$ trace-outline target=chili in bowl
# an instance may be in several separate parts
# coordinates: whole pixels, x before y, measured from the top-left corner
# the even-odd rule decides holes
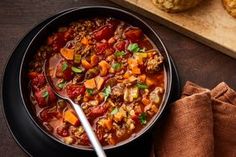
[[[21,84],[21,93],[30,116],[37,126],[54,139],[68,146],[81,149],[90,149],[90,142],[73,109],[69,104],[55,95],[50,86],[46,81],[43,72],[43,64],[47,59],[50,78],[57,90],[70,98],[76,103],[82,107],[99,140],[105,149],[115,148],[129,142],[138,137],[149,129],[158,118],[166,106],[170,92],[172,79],[170,62],[167,51],[159,38],[156,34],[147,24],[137,17],[125,11],[119,9],[108,7],[86,7],[73,10],[63,14],[50,22],[37,34],[30,44],[25,54],[21,67],[21,74],[20,78]]]

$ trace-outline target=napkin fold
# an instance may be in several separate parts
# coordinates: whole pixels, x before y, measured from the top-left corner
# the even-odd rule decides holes
[[[236,92],[223,82],[218,85],[211,91],[205,88],[199,86],[191,82],[187,82],[183,89],[182,95],[180,99],[173,103],[158,127],[155,132],[155,138],[154,142],[155,148],[155,153],[157,157],[178,157],[182,156],[187,157],[206,157],[221,156],[231,157],[236,156]]]
[[[236,157],[236,92],[232,89],[225,83],[220,83],[219,85],[214,88],[211,92],[212,98],[212,107],[214,126],[214,136],[215,140],[214,144],[215,156],[218,157]]]

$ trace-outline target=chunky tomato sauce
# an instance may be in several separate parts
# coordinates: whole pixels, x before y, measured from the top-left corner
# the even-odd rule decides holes
[[[114,145],[130,137],[138,132],[147,125],[150,120],[159,110],[160,105],[162,101],[165,89],[165,70],[163,64],[164,59],[156,47],[149,38],[145,35],[141,29],[119,20],[111,18],[96,18],[92,19],[80,20],[60,28],[49,36],[45,42],[38,50],[29,66],[28,76],[30,80],[29,84],[30,96],[36,114],[39,120],[48,132],[67,144],[74,145],[90,145],[89,140],[79,120],[71,106],[63,100],[58,98],[47,83],[43,74],[42,67],[45,60],[48,60],[48,68],[50,77],[57,90],[70,98],[75,102],[82,107],[96,134],[102,145]]]

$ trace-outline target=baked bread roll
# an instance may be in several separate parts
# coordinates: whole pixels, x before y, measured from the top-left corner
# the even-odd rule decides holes
[[[171,13],[183,11],[193,7],[197,5],[201,1],[203,0],[152,0],[155,5],[159,8],[167,12],[173,12]]]
[[[223,0],[223,4],[225,8],[228,12],[229,14],[236,18],[236,0]]]

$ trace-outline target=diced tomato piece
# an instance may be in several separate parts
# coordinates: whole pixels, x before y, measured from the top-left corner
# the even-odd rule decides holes
[[[37,102],[39,107],[42,108],[47,106],[48,105],[47,101],[45,97],[43,97],[43,94],[44,90],[40,90],[42,91],[38,91],[34,94],[35,96],[35,98]]]
[[[108,43],[107,42],[101,43],[103,42],[100,42],[96,43],[96,49],[95,47],[96,53],[97,55],[98,53],[98,55],[103,53],[108,47]]]
[[[65,45],[64,34],[65,33],[57,33],[56,37],[53,43],[52,48],[55,52],[59,52],[61,48]]]
[[[56,117],[57,113],[55,112],[49,112],[49,109],[44,109],[40,112],[39,116],[40,114],[40,119],[45,122],[46,122],[53,118],[54,117]]]
[[[67,41],[71,40],[73,38],[74,30],[70,28],[68,30],[64,32],[64,40]]]
[[[144,39],[139,41],[138,44],[140,48],[145,48],[147,50],[153,49],[153,46],[148,39],[144,38]]]
[[[80,136],[81,142],[81,143],[85,145],[89,145],[90,143],[89,139],[86,133],[84,133]]]
[[[69,80],[73,79],[74,73],[69,65],[67,65],[66,69],[63,69],[63,64],[65,64],[65,62],[62,62],[57,65],[56,73],[56,77],[61,78],[62,78],[67,81],[71,81]]]
[[[63,76],[64,80],[69,81],[72,79],[73,79],[74,73],[71,68],[67,68],[63,73]]]
[[[33,79],[38,76],[38,73],[33,71],[28,73],[28,77],[31,79]]]
[[[104,53],[106,57],[107,56],[108,56],[114,53],[116,51],[111,47],[110,47],[106,49]]]
[[[51,103],[55,102],[56,101],[56,97],[51,88],[47,86],[45,89],[38,91],[35,92],[35,98],[37,102],[39,107],[42,108],[47,106]]]
[[[47,89],[49,97],[49,101],[50,103],[54,103],[56,100],[56,96],[54,92],[52,91],[51,87],[47,86]]]
[[[104,134],[105,134],[103,130],[99,128],[96,128],[96,133],[97,137],[100,142],[104,142]]]
[[[94,118],[104,115],[107,111],[107,107],[103,106],[105,105],[101,105],[99,106],[93,107],[90,111],[89,116],[90,116]]]
[[[56,131],[57,131],[57,134],[63,137],[65,137],[69,136],[69,134],[68,127],[63,126],[59,126],[61,127],[58,127]]]
[[[115,26],[111,24],[106,24],[108,25],[105,25],[99,28],[93,32],[93,35],[96,40],[99,41],[103,39],[108,39],[114,35],[115,27]]]
[[[72,39],[74,34],[74,30],[70,28],[64,32],[59,32],[48,37],[48,39],[47,44],[52,46],[53,51],[55,52],[59,52],[61,48],[65,46],[66,42]]]
[[[86,89],[85,86],[81,85],[74,84],[70,84],[66,86],[66,92],[69,97],[73,99],[80,95],[84,94]]]
[[[54,52],[59,52],[60,50],[66,43],[64,36],[64,32],[59,32],[53,35],[48,38],[48,44],[51,45]]]
[[[31,80],[31,85],[36,89],[37,89],[43,86],[46,82],[45,83],[45,78],[43,74],[41,73],[34,72],[30,72],[29,74],[28,72],[28,75]]]
[[[142,30],[136,27],[132,27],[130,28],[124,33],[126,38],[130,40],[132,42],[138,42],[143,37],[143,33]]]
[[[134,115],[132,115],[131,118],[136,124],[139,123],[140,123],[139,118],[136,114]]]
[[[126,45],[126,41],[122,40],[121,40],[117,42],[114,46],[116,50],[120,51],[125,50]]]

